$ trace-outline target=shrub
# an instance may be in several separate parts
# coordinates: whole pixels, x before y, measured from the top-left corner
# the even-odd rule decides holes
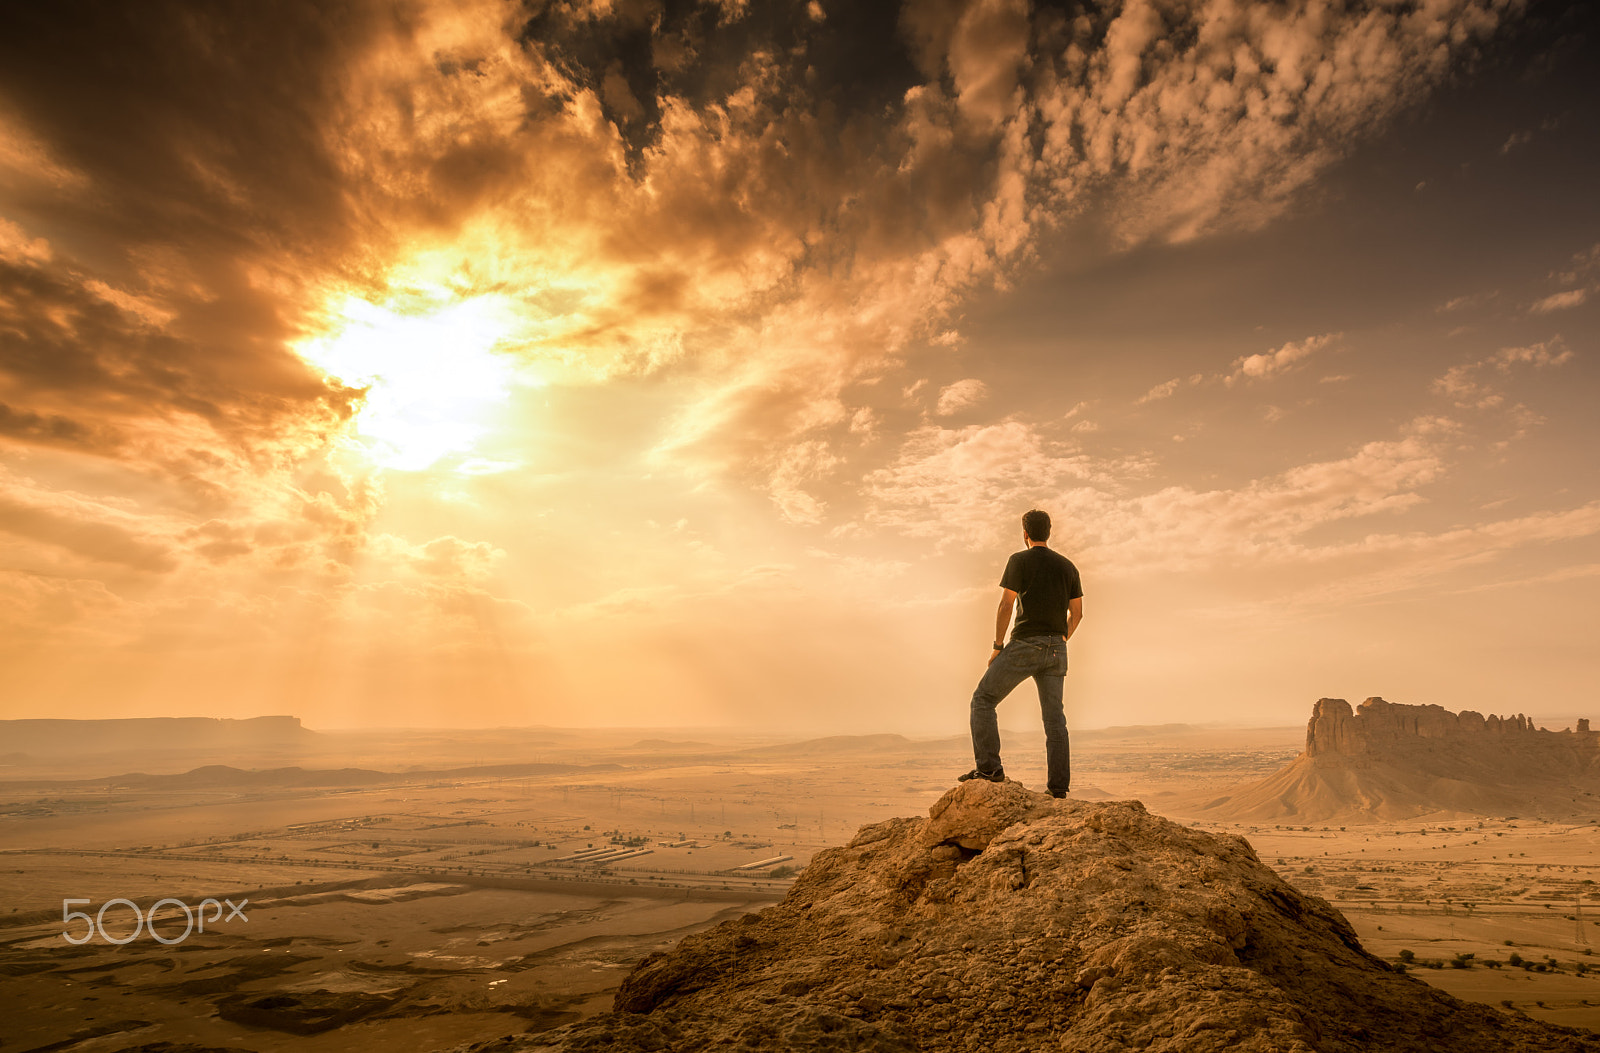
[[[1408,949],[1401,949],[1398,954],[1399,958],[1404,962],[1409,963],[1413,961],[1415,957],[1414,952]]]

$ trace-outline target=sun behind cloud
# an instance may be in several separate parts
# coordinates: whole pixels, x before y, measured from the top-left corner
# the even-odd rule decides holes
[[[398,295],[379,305],[349,294],[335,302],[327,332],[297,344],[296,351],[330,378],[367,391],[353,424],[355,444],[377,465],[394,470],[419,471],[434,467],[449,456],[469,454],[489,430],[495,411],[508,401],[513,385],[531,381],[520,374],[508,348],[519,325],[515,308],[508,298],[494,292],[460,299],[443,286]]]

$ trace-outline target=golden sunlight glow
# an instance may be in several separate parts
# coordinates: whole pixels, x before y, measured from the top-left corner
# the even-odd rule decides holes
[[[296,349],[303,358],[343,383],[368,389],[354,428],[370,459],[384,467],[407,471],[425,470],[450,455],[469,452],[486,432],[493,409],[506,402],[516,378],[515,361],[500,348],[517,325],[512,304],[496,293],[455,301],[447,289],[378,305],[351,296],[334,306],[334,323],[326,335],[303,342]]]

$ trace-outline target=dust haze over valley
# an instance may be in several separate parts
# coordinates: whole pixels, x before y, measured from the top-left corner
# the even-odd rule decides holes
[[[886,818],[922,815],[971,761],[968,737],[845,736],[797,741],[707,729],[308,730],[284,717],[241,721],[10,721],[0,799],[0,965],[7,977],[0,1013],[15,1048],[131,1049],[162,1041],[245,1050],[385,1048],[424,1051],[551,1029],[605,1012],[632,966],[688,934],[776,903],[815,854]],[[1430,803],[1415,786],[1402,816],[1391,799],[1326,814],[1327,793],[1293,774],[1314,759],[1363,785],[1390,787],[1409,757],[1456,764],[1484,743],[1439,731],[1448,711],[1371,700],[1359,707],[1323,699],[1306,728],[1143,726],[1076,731],[1074,801],[1141,800],[1149,810],[1200,829],[1241,834],[1295,888],[1328,901],[1348,918],[1367,949],[1448,992],[1560,1024],[1600,1028],[1600,973],[1587,973],[1591,944],[1600,942],[1600,831],[1593,795],[1600,787],[1593,731],[1537,729],[1556,718],[1517,719],[1524,756],[1476,792],[1509,793],[1505,784],[1535,784],[1516,810],[1473,811],[1453,784]],[[154,930],[116,947],[135,926],[129,905],[111,906],[96,937],[75,947],[85,922],[63,923],[63,899],[92,914],[117,897],[148,907],[169,896],[193,907],[207,897],[247,904],[239,917],[187,935],[181,905],[166,903]],[[1043,735],[1023,729],[1004,733],[1011,779],[1043,787]],[[1588,750],[1563,772],[1564,799],[1540,765]]]

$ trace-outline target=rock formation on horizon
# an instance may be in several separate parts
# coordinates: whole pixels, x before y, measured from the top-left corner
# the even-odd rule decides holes
[[[1203,811],[1208,817],[1263,820],[1402,819],[1431,814],[1503,815],[1523,811],[1570,815],[1595,812],[1600,800],[1600,732],[1591,731],[1587,720],[1578,721],[1577,728],[1554,732],[1538,728],[1523,714],[1502,717],[1466,711],[1457,714],[1437,705],[1403,705],[1372,696],[1353,710],[1345,699],[1323,698],[1316,701],[1307,728],[1306,750],[1276,774],[1209,803]]]
[[[88,753],[162,750],[239,748],[306,745],[318,739],[317,733],[303,727],[299,718],[287,714],[238,719],[199,717],[142,717],[97,719],[41,718],[0,720],[0,739],[8,749],[35,756],[80,756]]]
[[[1435,704],[1419,705],[1393,704],[1380,697],[1370,697],[1354,711],[1345,699],[1323,698],[1316,702],[1307,729],[1307,754],[1314,756],[1336,755],[1369,759],[1387,754],[1411,752],[1428,740],[1443,742],[1472,741],[1492,743],[1496,748],[1532,740],[1552,733],[1535,728],[1532,722],[1522,714],[1503,717],[1467,711],[1456,714]],[[1579,721],[1579,733],[1589,734],[1588,721]],[[1479,736],[1500,736],[1492,740]]]
[[[929,818],[899,818],[863,828],[848,845],[819,852],[781,904],[683,939],[671,952],[649,956],[622,982],[613,1012],[561,1028],[463,1047],[477,1053],[541,1053],[744,1050],[964,1053],[1105,1053],[1135,1049],[1172,1053],[1350,1053],[1381,1050],[1385,1053],[1600,1053],[1600,1037],[1450,997],[1368,955],[1345,919],[1329,903],[1288,886],[1240,837],[1201,832],[1150,814],[1137,801],[1057,801],[1016,784],[973,780],[952,790],[932,807]]]

